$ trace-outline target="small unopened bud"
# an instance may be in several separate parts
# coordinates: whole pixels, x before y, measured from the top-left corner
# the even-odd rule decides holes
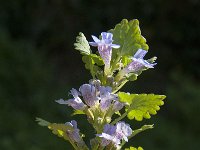
[[[106,122],[106,123],[110,123],[111,121],[111,117],[107,117],[105,118]]]

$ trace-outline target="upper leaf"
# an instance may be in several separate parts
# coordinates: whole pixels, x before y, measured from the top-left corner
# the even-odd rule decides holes
[[[84,55],[88,55],[92,53],[91,52],[89,44],[87,40],[86,39],[86,38],[83,33],[82,34],[80,31],[79,36],[76,37],[76,43],[74,43],[75,49],[80,51],[80,53]]]
[[[113,51],[113,55],[114,57],[117,53],[120,56],[125,56],[123,55],[131,56],[140,48],[144,50],[148,50],[149,48],[147,44],[146,45],[146,40],[141,34],[140,28],[139,25],[139,21],[136,19],[129,21],[127,19],[124,19],[120,22],[122,23],[117,24],[113,30],[112,28],[109,32],[113,33],[113,37],[114,43],[119,44],[120,46],[120,48]]]
[[[163,105],[164,104],[163,99],[167,98],[166,97],[165,95],[161,95],[147,94],[132,94],[121,92],[118,93],[118,94],[120,101],[128,104],[128,106],[126,106],[127,116],[130,119],[135,119],[138,121],[144,120],[142,119],[144,118],[148,119],[151,117],[150,114],[153,115],[155,115],[160,108],[159,106]]]

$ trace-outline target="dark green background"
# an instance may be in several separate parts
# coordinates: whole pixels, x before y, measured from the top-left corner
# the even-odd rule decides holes
[[[140,22],[142,34],[147,40],[150,48],[146,58],[157,56],[158,58],[156,67],[143,73],[136,82],[130,83],[125,86],[123,90],[135,93],[154,93],[168,95],[164,105],[156,116],[153,116],[151,120],[145,120],[140,123],[136,123],[136,121],[127,121],[135,129],[143,124],[155,124],[155,128],[140,134],[132,139],[129,143],[134,146],[142,146],[147,150],[190,150],[199,149],[200,143],[200,61],[200,51],[199,46],[200,40],[200,2],[196,0],[131,0],[127,1],[105,0],[94,1],[90,0],[0,0],[0,150],[63,150],[72,149],[68,143],[52,134],[48,129],[38,126],[34,120],[36,116],[40,117],[52,122],[64,122],[72,120],[70,116],[72,109],[55,103],[54,100],[61,98],[69,99],[68,92],[72,87],[77,88],[82,84],[87,82],[90,78],[89,72],[85,70],[78,51],[73,50],[73,44],[79,31],[83,32],[91,42],[91,34],[97,35],[112,28],[124,18],[131,19],[137,18]],[[82,116],[73,117],[78,120],[78,125],[82,130],[82,132],[91,137],[94,134]]]

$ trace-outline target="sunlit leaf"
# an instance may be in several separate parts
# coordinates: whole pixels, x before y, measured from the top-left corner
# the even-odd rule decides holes
[[[82,110],[74,110],[73,114],[72,115],[72,116],[76,115],[80,115],[85,114]]]
[[[82,60],[85,64],[85,68],[89,70],[90,70],[90,72],[93,77],[94,78],[96,74],[100,71],[101,71],[100,67],[98,66],[102,66],[104,64],[103,61],[100,56],[98,56],[95,54],[92,54],[88,55],[84,55],[82,58]]]
[[[146,43],[146,39],[141,35],[141,33],[139,25],[139,21],[136,19],[129,21],[126,19],[124,19],[120,22],[122,23],[117,24],[114,29],[109,30],[109,32],[113,33],[113,37],[114,43],[119,44],[120,46],[120,48],[115,50],[113,50],[113,55],[115,56],[116,54],[122,56],[133,56],[134,53],[140,48],[146,50],[150,49]]]
[[[155,115],[160,108],[159,106],[161,106],[164,104],[163,99],[167,98],[166,97],[165,95],[161,95],[147,94],[132,94],[121,92],[118,93],[118,94],[120,101],[128,104],[126,107],[127,113],[127,117],[130,119],[135,119],[138,121],[144,120],[142,119],[144,118],[148,119],[152,116],[149,115]]]
[[[51,125],[51,123],[47,121],[40,118],[36,117],[36,120],[40,126],[48,126],[50,123]]]
[[[76,37],[76,43],[74,43],[75,49],[79,51],[80,51],[80,53],[84,55],[88,55],[92,53],[91,52],[89,44],[86,38],[83,33],[81,33],[80,31],[79,36]]]
[[[130,148],[125,148],[125,150],[145,150],[141,147],[136,148],[131,146]]]

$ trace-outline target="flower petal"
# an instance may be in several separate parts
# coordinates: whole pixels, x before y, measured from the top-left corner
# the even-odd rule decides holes
[[[97,43],[101,42],[100,41],[97,37],[92,35],[93,40]]]
[[[138,49],[139,50],[135,53],[134,58],[139,59],[139,58],[144,59],[142,58],[146,55],[147,51],[146,50]]]
[[[111,33],[106,32],[102,32],[101,35],[103,40],[107,39],[112,40],[113,34]]]
[[[115,44],[111,44],[111,47],[114,48],[120,48],[120,45]]]
[[[98,100],[98,97],[96,95],[96,90],[94,86],[89,84],[83,84],[80,88],[79,90],[81,93],[85,102],[88,106],[94,106]]]
[[[89,42],[90,45],[95,47],[98,46],[98,43],[94,42]]]
[[[58,99],[60,100],[56,100],[54,101],[60,104],[67,104],[67,101],[63,99]]]

